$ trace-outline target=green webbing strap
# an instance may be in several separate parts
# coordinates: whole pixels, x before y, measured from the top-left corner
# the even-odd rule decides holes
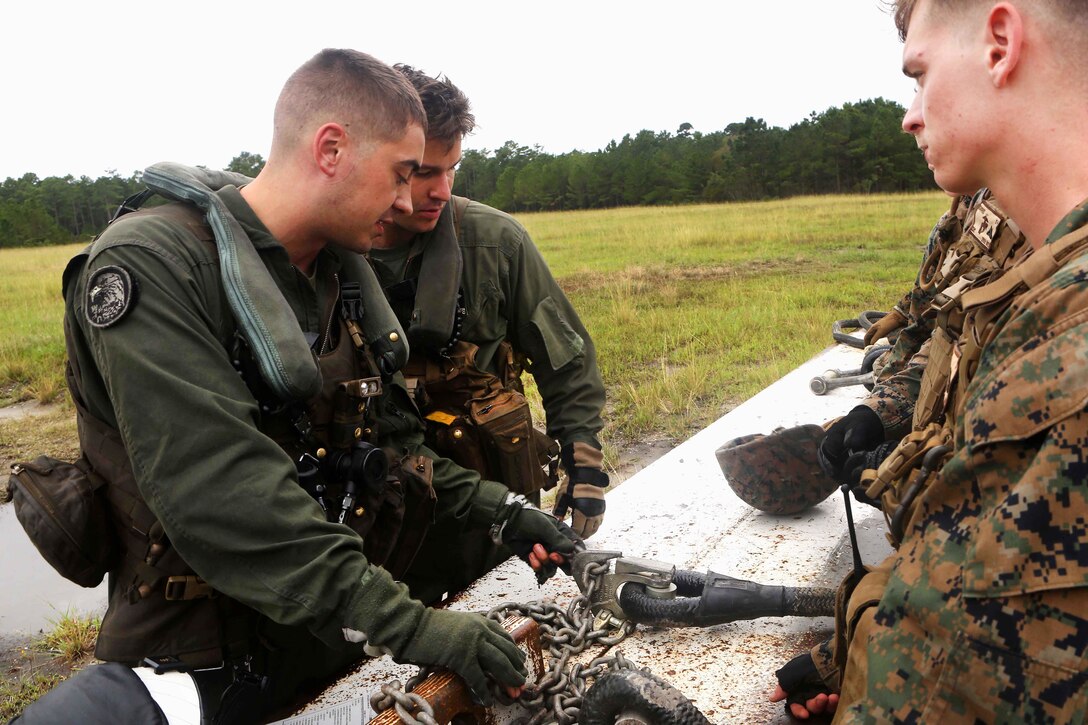
[[[359,324],[362,329],[364,339],[373,355],[383,377],[387,377],[403,367],[409,357],[409,347],[407,338],[381,287],[380,283],[369,261],[361,255],[345,250],[340,256],[345,272],[344,278],[359,282],[364,312]]]
[[[430,353],[437,352],[448,344],[453,334],[463,267],[463,262],[454,221],[454,208],[457,197],[453,203],[447,203],[434,230],[427,235],[424,243],[419,278],[426,283],[417,288],[412,316],[408,331],[410,344]]]
[[[318,392],[321,382],[318,366],[294,315],[244,231],[213,190],[228,184],[243,185],[251,180],[239,174],[208,171],[168,162],[153,165],[145,170],[143,179],[149,188],[168,198],[194,204],[203,211],[215,237],[224,289],[232,311],[265,381],[276,395],[286,401],[307,400]]]

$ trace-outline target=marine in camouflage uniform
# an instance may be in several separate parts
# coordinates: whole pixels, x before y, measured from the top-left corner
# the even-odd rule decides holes
[[[873,391],[862,403],[879,415],[886,438],[902,428],[902,419],[907,418],[909,431],[928,431],[941,412],[932,405],[946,378],[939,367],[929,368],[929,349],[935,325],[942,312],[955,304],[968,286],[990,280],[1025,256],[1029,248],[1017,225],[1008,218],[990,192],[984,188],[972,197],[959,197],[933,229],[928,250],[914,289],[903,299],[910,301],[905,319],[911,320],[900,333]],[[858,573],[845,583],[840,598],[836,636],[817,645],[809,653],[822,685],[814,689],[838,692],[846,659],[847,645],[859,621],[882,596],[887,567],[877,567],[863,576]],[[875,474],[861,475],[861,469],[847,472],[833,471],[843,483],[852,484],[859,499],[882,507],[889,525],[889,541],[897,546],[912,503],[900,501],[910,481],[892,486],[872,486]],[[851,452],[858,458],[843,464],[843,468],[880,464],[892,450],[910,456],[911,461],[919,464],[927,451],[916,442],[920,437],[929,441],[930,435],[912,432],[904,443],[884,443],[880,433],[869,440],[874,449]],[[812,694],[812,688],[804,687],[801,698]],[[845,606],[852,592],[851,607]]]
[[[1088,436],[1086,351],[1088,344],[1088,201],[1061,216],[1067,198],[1088,194],[1084,88],[1067,86],[1069,68],[1061,63],[1027,63],[1023,59],[1058,55],[1082,71],[1084,63],[1068,44],[1084,34],[1088,20],[1080,4],[1053,2],[962,5],[922,1],[898,3],[897,21],[905,39],[904,70],[926,78],[903,124],[925,149],[937,181],[948,188],[982,176],[1020,224],[1034,249],[1010,269],[976,281],[940,311],[927,367],[942,373],[934,390],[922,389],[914,421],[933,420],[877,470],[869,491],[898,497],[903,536],[897,551],[882,567],[887,580],[873,615],[860,618],[850,645],[837,722],[1084,722],[1088,717],[1088,561],[1084,558]],[[957,139],[970,128],[966,154],[958,155]],[[1033,139],[1031,144],[1001,142],[1011,137]]]
[[[605,394],[592,339],[522,225],[506,213],[450,193],[464,137],[475,125],[467,99],[446,77],[435,79],[407,66],[395,66],[416,86],[428,115],[429,129],[423,164],[413,180],[413,214],[393,213],[387,221],[385,238],[369,253],[391,304],[409,335],[413,355],[404,371],[427,423],[427,443],[441,454],[538,501],[540,489],[553,487],[556,457],[568,475],[557,497],[557,516],[570,512],[572,529],[581,536],[590,537],[602,523],[605,507],[604,492],[608,484],[599,438]],[[510,554],[483,537],[454,551],[435,536],[406,580],[425,597],[434,595],[435,582],[445,577],[448,592],[463,588]],[[548,434],[535,430],[522,389],[521,371],[530,371],[543,401]]]
[[[964,340],[980,336],[984,346],[973,355],[969,342],[959,358],[941,356],[956,367],[948,389],[955,405],[945,409],[946,425],[931,432],[952,455],[941,468],[931,472],[910,512],[904,539],[885,570],[888,580],[875,615],[854,637],[841,702],[850,709],[842,720],[975,721],[1074,722],[1088,717],[1088,571],[1082,556],[1088,495],[1084,492],[1088,417],[1084,412],[1084,311],[1088,306],[1088,208],[1073,211],[1046,242],[1053,246],[1072,244],[1054,264],[1041,252],[992,283],[964,294]],[[877,474],[894,482],[918,480],[919,474],[888,466]]]

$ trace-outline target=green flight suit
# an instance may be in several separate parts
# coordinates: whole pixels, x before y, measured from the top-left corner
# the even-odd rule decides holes
[[[404,248],[374,249],[369,253],[383,287],[387,289],[403,281],[419,278],[425,252],[439,234],[456,234],[463,264],[460,285],[465,309],[459,339],[478,346],[477,366],[486,372],[502,376],[500,345],[507,340],[516,354],[528,357],[527,369],[534,378],[545,409],[547,434],[565,447],[580,443],[598,450],[605,394],[592,339],[523,226],[510,215],[470,199],[456,225],[452,222],[455,202],[447,203],[434,230],[417,236]],[[424,601],[437,592],[419,592],[416,579],[431,582],[467,563],[468,569],[457,572],[450,580],[449,591],[462,587],[510,554],[492,552],[485,541],[476,541],[477,546],[462,559],[455,557],[436,534],[427,544],[406,580]],[[405,318],[410,312],[392,301],[406,331],[411,321]],[[420,278],[416,295],[425,295],[436,286]]]
[[[321,676],[362,655],[361,646],[345,643],[343,628],[360,629],[356,613],[375,607],[360,586],[369,567],[360,536],[343,525],[329,522],[315,500],[299,486],[294,461],[258,427],[263,414],[246,381],[232,365],[229,352],[236,326],[225,297],[215,248],[185,226],[153,213],[123,217],[106,229],[82,264],[71,265],[65,279],[66,329],[73,364],[81,371],[80,393],[91,415],[120,434],[141,494],[166,532],[171,546],[222,598],[237,601],[253,616],[255,635],[282,648],[269,653],[264,672],[273,676],[276,698],[288,697],[308,674]],[[303,331],[321,337],[324,281],[341,273],[342,251],[328,246],[316,258],[314,284],[289,262],[286,250],[263,225],[234,186],[215,192],[248,235]],[[489,525],[507,490],[443,459],[434,460],[435,518],[447,532]],[[423,445],[421,421],[395,376],[378,403],[378,445],[433,457]],[[111,266],[125,271],[134,284],[122,315],[101,305],[86,286],[101,269]],[[111,608],[123,583],[110,576]],[[107,611],[100,642],[113,636]],[[163,631],[165,640],[182,636],[176,631]]]

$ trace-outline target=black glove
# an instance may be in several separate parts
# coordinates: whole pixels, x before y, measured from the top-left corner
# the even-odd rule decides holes
[[[879,416],[868,406],[858,405],[828,429],[818,450],[818,460],[825,473],[840,484],[849,483],[846,473],[846,463],[852,454],[872,450],[885,441],[885,431]]]
[[[601,450],[580,442],[564,446],[561,452],[561,460],[568,479],[556,499],[552,514],[562,520],[571,509],[571,527],[578,536],[588,538],[598,530],[603,520],[606,507],[604,492],[609,484],[609,477],[601,468],[603,457]]]
[[[865,489],[861,484],[861,478],[863,471],[870,469],[877,469],[883,462],[898,446],[898,441],[889,441],[878,444],[873,450],[855,452],[848,456],[842,468],[843,476],[839,483],[848,484],[855,499],[862,503],[879,508],[881,507],[880,501],[869,498],[865,493]]]
[[[572,556],[578,551],[586,549],[583,541],[563,522],[533,506],[522,496],[510,493],[500,508],[490,531],[492,540],[507,545],[516,555],[535,569],[538,582],[542,584],[556,572],[557,566],[569,575]],[[560,554],[564,561],[559,564],[549,559],[539,563],[539,568],[533,565],[530,555],[537,544],[541,545],[548,554]]]
[[[786,714],[793,718],[790,704],[799,704],[807,709],[807,701],[820,694],[833,694],[821,678],[811,654],[807,652],[793,658],[775,673],[778,683],[787,696],[784,705]]]

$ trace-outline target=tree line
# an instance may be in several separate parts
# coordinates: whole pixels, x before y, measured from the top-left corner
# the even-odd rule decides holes
[[[831,108],[786,128],[768,126],[765,121],[751,117],[712,133],[701,133],[685,122],[674,133],[643,130],[594,152],[575,151],[554,155],[510,141],[494,151],[466,149],[457,175],[456,192],[509,212],[756,200],[813,194],[895,192],[933,188],[932,177],[912,138],[901,131],[900,122],[905,110],[897,103],[878,98]],[[0,247],[63,243],[89,238],[103,229],[122,200],[143,188],[139,171],[126,178],[114,172],[98,178],[64,176],[40,179],[32,173],[0,183]],[[260,155],[242,151],[225,168],[254,176],[265,163]]]

